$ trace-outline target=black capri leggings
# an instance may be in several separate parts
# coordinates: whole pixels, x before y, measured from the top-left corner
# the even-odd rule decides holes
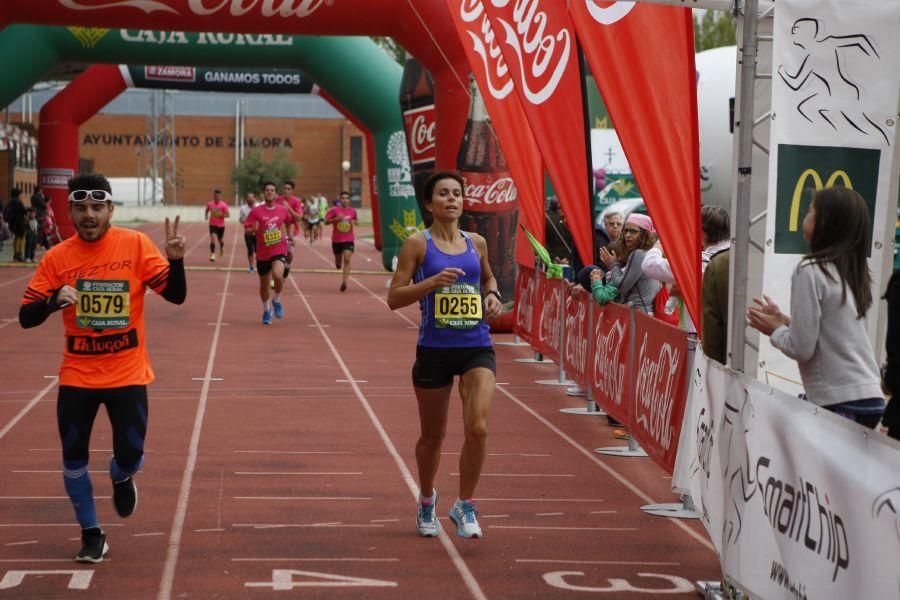
[[[248,254],[248,257],[253,255],[256,251],[256,237],[255,233],[244,234],[244,239]]]
[[[113,432],[113,454],[120,467],[127,469],[137,464],[143,456],[143,449],[147,426],[148,408],[147,389],[145,384],[105,389],[92,389],[70,386],[60,386],[57,407],[58,427],[65,461],[89,460],[89,443],[93,425],[100,405],[105,405]]]

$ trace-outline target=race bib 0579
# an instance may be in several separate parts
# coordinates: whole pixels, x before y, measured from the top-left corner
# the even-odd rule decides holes
[[[76,322],[79,327],[89,329],[119,329],[128,327],[130,315],[130,297],[129,282],[124,280],[89,280],[79,279],[76,283],[77,298],[76,311]]]

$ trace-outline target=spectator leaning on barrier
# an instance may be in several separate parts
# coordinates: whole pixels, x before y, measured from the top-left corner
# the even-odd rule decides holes
[[[702,286],[702,333],[701,344],[704,354],[722,364],[726,364],[728,339],[727,331],[728,327],[729,277],[730,249],[726,249],[717,253],[709,262],[704,272]]]
[[[703,206],[701,210],[701,269],[704,273],[708,263],[713,256],[728,249],[730,245],[730,219],[728,211],[723,208],[714,206]],[[675,279],[668,260],[664,256],[662,245],[658,242],[647,254],[642,264],[644,274],[663,283],[672,285],[670,292],[677,302],[680,316],[680,327],[690,332],[695,332],[696,328],[693,323],[675,284]]]
[[[648,250],[652,248],[655,242],[655,232],[651,218],[641,214],[633,213],[627,219],[622,231],[622,250],[621,255],[606,248],[601,249],[600,254],[601,261],[608,267],[607,282],[615,285],[618,291],[618,302],[631,306],[652,316],[655,297],[661,289],[660,282],[644,275],[641,266]]]
[[[756,299],[747,312],[749,324],[771,338],[772,345],[797,361],[807,400],[869,428],[875,428],[884,410],[881,383],[873,349],[866,329],[865,316],[872,304],[872,281],[867,262],[867,254],[871,244],[869,211],[864,199],[855,191],[842,187],[831,187],[814,193],[802,226],[803,236],[810,246],[810,253],[805,256],[794,272],[791,287],[791,316],[784,315],[770,298]]]
[[[895,270],[889,282],[884,297],[887,301],[888,306],[886,348],[886,362],[882,372],[884,388],[892,396],[883,416],[882,423],[887,429],[888,436],[900,440],[900,270]]]

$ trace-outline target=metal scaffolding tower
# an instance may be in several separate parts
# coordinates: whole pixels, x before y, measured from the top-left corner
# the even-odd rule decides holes
[[[143,154],[142,185],[142,193],[145,204],[155,204],[159,201],[164,204],[177,204],[177,181],[174,94],[167,90],[154,90],[149,94],[150,106],[146,119],[146,143]]]

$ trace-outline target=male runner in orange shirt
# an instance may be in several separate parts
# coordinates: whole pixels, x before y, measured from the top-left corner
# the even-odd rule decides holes
[[[109,181],[100,174],[84,174],[69,179],[69,213],[77,234],[50,249],[39,264],[23,298],[18,319],[24,329],[42,324],[52,313],[62,309],[66,343],[60,371],[57,410],[58,427],[63,449],[64,483],[82,530],[82,547],[75,560],[81,562],[100,563],[108,550],[105,534],[99,526],[88,469],[90,433],[100,405],[105,405],[113,431],[113,455],[110,465],[115,510],[122,518],[132,514],[138,501],[133,476],[141,467],[148,415],[147,386],[154,377],[145,346],[144,299],[148,287],[177,305],[185,302],[186,286],[183,261],[185,241],[178,233],[179,216],[172,227],[166,218],[166,258],[144,233],[109,226],[114,209]]]

